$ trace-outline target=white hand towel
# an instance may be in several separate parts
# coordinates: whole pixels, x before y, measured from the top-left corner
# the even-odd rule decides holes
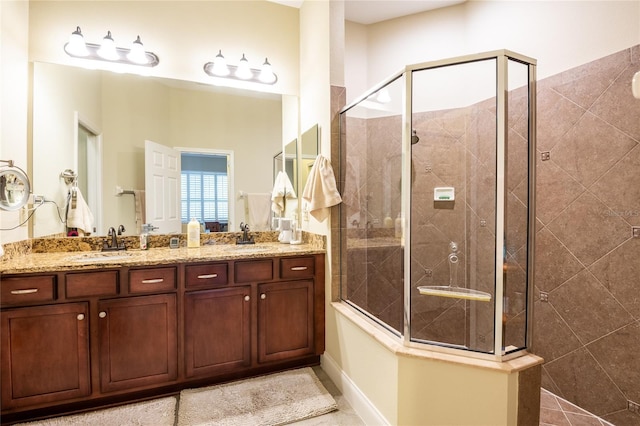
[[[271,212],[271,194],[267,193],[248,193],[246,196],[246,201],[248,209],[248,221],[251,231],[265,231],[269,229]]]
[[[71,198],[69,200],[70,205],[68,206],[67,221],[67,228],[76,228],[83,231],[86,234],[91,234],[93,231],[93,227],[94,217],[83,197],[83,196],[80,190],[76,188],[75,190],[76,194],[76,199],[75,208],[73,208],[73,204]]]
[[[304,189],[302,198],[308,203],[309,211],[312,216],[321,222],[327,218],[329,214],[329,207],[339,204],[343,200],[338,192],[334,173],[330,162],[326,157],[319,155],[316,159],[311,170]]]
[[[272,207],[273,212],[280,216],[284,212],[286,199],[295,199],[296,197],[295,191],[287,175],[284,171],[280,171],[276,177],[274,184],[273,190],[271,195]]]

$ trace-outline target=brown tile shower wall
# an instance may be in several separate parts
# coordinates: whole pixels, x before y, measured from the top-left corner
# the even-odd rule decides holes
[[[534,351],[545,359],[542,386],[567,400],[618,425],[639,425],[640,416],[627,411],[627,399],[640,404],[640,239],[632,237],[632,226],[640,226],[640,101],[632,97],[630,84],[633,73],[640,70],[640,46],[636,46],[540,81],[538,85],[538,152],[549,152],[550,160],[537,163],[537,229],[535,279],[537,294],[534,312]],[[541,302],[540,291],[549,300]]]
[[[492,303],[472,302],[448,298],[426,297],[419,294],[418,285],[441,286],[450,284],[449,262],[450,242],[455,242],[460,250],[456,285],[494,293],[495,211],[496,179],[495,175],[496,131],[495,99],[490,99],[469,107],[413,114],[412,124],[421,140],[413,146],[411,250],[412,256],[411,334],[412,338],[465,346],[490,353],[493,349],[494,309]],[[356,209],[350,203],[345,207],[348,226],[358,226],[358,222],[374,223],[387,216],[395,217],[400,210],[401,152],[401,118],[397,116],[370,119],[352,118],[347,119],[347,166],[358,171],[361,197]],[[510,110],[510,160],[507,171],[509,217],[507,231],[509,266],[507,273],[507,296],[511,302],[506,321],[507,345],[524,347],[525,266],[526,241],[527,167],[527,113],[515,107]],[[397,264],[400,251],[393,247],[349,250],[347,257],[347,290],[344,297],[397,330],[402,331],[403,290],[401,266],[390,272],[387,266]],[[434,187],[453,186],[457,193],[455,202],[435,204],[433,198]],[[527,107],[526,91],[511,93],[511,104]],[[352,222],[354,210],[360,212],[357,222]]]

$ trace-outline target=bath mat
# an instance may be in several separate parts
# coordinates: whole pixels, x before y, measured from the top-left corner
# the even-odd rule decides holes
[[[337,409],[336,402],[321,383],[310,367],[204,388],[183,390],[180,395],[178,426],[197,426],[213,425],[236,426],[281,425],[321,415]]]
[[[166,397],[158,399],[131,404],[105,409],[85,413],[47,419],[40,421],[25,423],[21,423],[22,426],[84,426],[89,425],[118,426],[173,426],[175,422],[176,397]]]

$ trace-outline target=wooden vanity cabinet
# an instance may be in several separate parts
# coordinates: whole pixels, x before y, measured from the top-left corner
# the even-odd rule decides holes
[[[300,366],[317,364],[324,349],[324,254],[162,265],[150,267],[120,267],[40,274],[3,276],[0,324],[0,399],[3,421],[28,420],[33,412],[63,413],[68,410],[83,409],[126,401],[129,397],[150,396],[195,386],[262,374]]]
[[[314,354],[314,324],[313,295],[314,283],[311,279],[310,280],[277,282],[258,285],[259,298],[258,303],[258,362],[265,363]]]
[[[1,312],[0,342],[1,348],[1,404],[3,410],[57,402],[89,395],[91,391],[90,382],[89,333],[89,307],[87,303],[65,303],[63,304],[27,307],[5,310]]]
[[[99,349],[100,367],[100,392],[107,392],[144,387],[155,384],[164,384],[177,379],[177,327],[176,294],[161,294],[157,295],[104,300],[98,302]]]
[[[187,293],[184,298],[185,304],[185,368],[187,377],[202,376],[213,376],[232,372],[239,369],[249,367],[251,362],[251,286],[239,286],[197,291]]]
[[[190,273],[190,268],[198,268],[198,273],[207,276],[212,275],[214,270],[227,270],[215,265],[186,265],[185,319],[185,368],[187,377],[211,377],[253,368],[267,368],[290,361],[320,355],[324,350],[324,255],[306,256],[252,259],[230,262],[230,269],[233,273],[226,282],[218,281],[210,284],[210,289],[202,289],[201,280],[195,280],[196,274]],[[316,276],[316,268],[321,270]]]

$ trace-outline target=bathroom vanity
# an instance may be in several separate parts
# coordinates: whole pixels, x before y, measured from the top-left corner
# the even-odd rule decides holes
[[[109,405],[173,393],[185,388],[207,385],[302,366],[315,365],[324,351],[324,312],[325,252],[307,245],[296,246],[268,243],[247,247],[224,245],[186,249],[159,249],[103,254],[99,252],[30,254],[21,259],[4,263],[1,278],[1,399],[3,423]]]

